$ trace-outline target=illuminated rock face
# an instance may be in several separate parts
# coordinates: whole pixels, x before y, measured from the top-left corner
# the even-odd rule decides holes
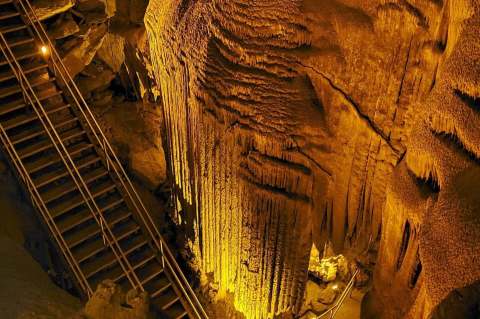
[[[456,217],[457,229],[446,224],[443,196],[448,199],[461,198],[452,188],[459,173],[475,164],[458,150],[440,152],[443,144],[431,142],[428,128],[456,134],[464,146],[478,158],[475,139],[479,127],[475,111],[465,108],[453,115],[457,101],[441,104],[436,96],[450,96],[455,87],[472,99],[479,96],[477,79],[448,61],[466,61],[462,54],[473,54],[478,37],[463,33],[462,22],[474,13],[476,4],[420,0],[386,4],[382,1],[255,0],[247,1],[169,1],[151,0],[146,17],[153,68],[163,96],[168,156],[179,206],[179,217],[190,232],[202,270],[212,274],[221,291],[234,293],[234,306],[248,318],[269,318],[276,314],[296,312],[301,305],[312,242],[319,248],[329,239],[337,252],[351,257],[368,255],[381,240],[373,290],[364,303],[364,317],[396,318],[425,316],[457,286],[471,284],[477,274],[468,274],[476,247],[470,239],[464,252],[467,256],[458,270],[458,280],[446,279],[438,289],[433,287],[440,266],[437,254],[442,252],[453,258],[452,246],[437,245],[440,236],[434,229],[440,224],[452,243],[467,239],[456,237],[462,221],[477,212],[474,199],[469,197],[465,208],[459,205],[449,209]],[[424,182],[434,171],[441,190]],[[432,116],[441,107],[446,107],[447,118]],[[452,159],[458,170],[442,165]],[[462,34],[470,45],[461,50]],[[468,68],[478,67],[478,60],[467,63]],[[423,221],[426,210],[434,217]],[[458,75],[461,84],[449,81]]]

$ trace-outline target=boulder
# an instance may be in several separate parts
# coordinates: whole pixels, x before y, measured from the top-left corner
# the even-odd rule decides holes
[[[125,44],[125,39],[121,36],[112,33],[108,33],[105,38],[102,45],[98,51],[98,57],[108,65],[114,72],[118,73],[121,67],[125,60],[125,54],[124,50]]]
[[[52,17],[56,15],[67,11],[71,9],[75,4],[75,0],[36,0],[32,1],[32,5],[37,16],[40,20],[44,20]]]
[[[73,18],[71,14],[68,14],[56,20],[48,29],[48,33],[52,39],[62,39],[75,34],[80,31],[80,28]]]
[[[130,163],[132,172],[139,178],[148,189],[154,190],[166,180],[166,164],[165,157],[162,150],[160,150],[154,147],[137,150],[132,150],[130,154]]]
[[[111,69],[103,63],[98,63],[96,60],[86,67],[77,78],[77,84],[83,94],[88,97],[93,91],[107,88],[112,80],[114,79],[115,75]]]
[[[149,299],[146,292],[140,292],[136,290],[131,290],[126,294],[122,291],[121,287],[117,285],[111,280],[106,280],[98,285],[98,287],[96,291],[87,303],[84,310],[84,317],[91,319],[145,319],[149,318]]]
[[[92,25],[87,28],[84,34],[80,36],[81,40],[76,42],[76,45],[72,47],[63,59],[63,60],[72,77],[76,76],[79,73],[88,65],[91,63],[96,53],[101,46],[107,33],[107,24],[100,24],[98,25]]]
[[[116,5],[115,0],[79,0],[76,9],[82,13],[86,19],[88,23],[95,23],[96,20],[105,20],[110,18],[114,16],[116,11]]]

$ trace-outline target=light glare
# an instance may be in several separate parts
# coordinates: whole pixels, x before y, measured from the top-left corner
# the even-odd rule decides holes
[[[48,51],[49,51],[47,46],[43,45],[44,46],[41,46],[40,50],[41,52],[44,56],[48,55]]]

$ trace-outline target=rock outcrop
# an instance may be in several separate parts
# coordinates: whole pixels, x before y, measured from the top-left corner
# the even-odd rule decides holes
[[[221,0],[197,2],[151,0],[147,11],[146,22],[155,77],[161,87],[168,146],[168,162],[178,200],[177,218],[188,226],[203,273],[210,273],[222,293],[233,293],[234,306],[248,318],[265,318],[299,311],[305,285],[309,252],[313,243],[320,248],[329,240],[337,252],[372,265],[380,242],[373,292],[364,300],[364,318],[425,318],[456,288],[469,285],[478,279],[475,215],[477,204],[463,189],[474,190],[476,184],[466,177],[478,164],[478,53],[477,1],[326,1],[250,1],[236,2]],[[449,256],[448,267],[439,256]]]
[[[71,9],[75,4],[76,0],[57,0],[53,1],[49,0],[36,0],[31,2],[37,16],[41,20],[45,20],[54,16],[58,14],[63,13]]]
[[[132,290],[126,293],[117,285],[113,282],[108,280],[99,284],[95,292],[88,302],[87,302],[83,311],[83,316],[87,319],[146,319],[150,318],[149,303],[149,296],[144,292],[139,292],[135,290]]]

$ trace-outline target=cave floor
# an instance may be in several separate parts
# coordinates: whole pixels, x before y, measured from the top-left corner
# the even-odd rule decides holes
[[[363,292],[359,290],[353,290],[352,293],[351,297],[347,298],[335,317],[337,319],[353,319],[360,318],[360,312],[361,302],[364,295],[364,292]]]

